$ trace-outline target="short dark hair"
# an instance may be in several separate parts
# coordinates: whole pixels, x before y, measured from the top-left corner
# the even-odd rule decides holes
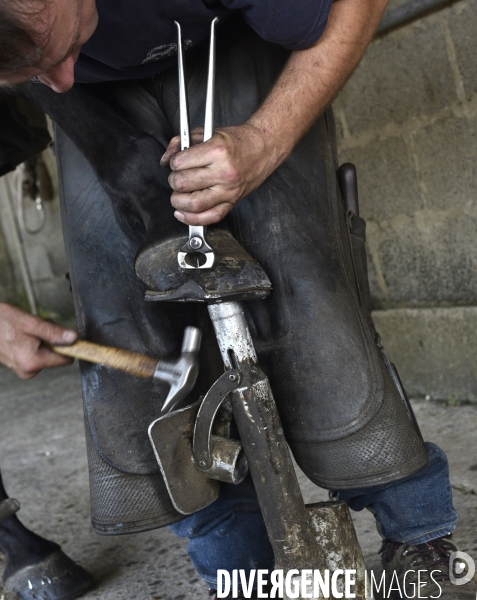
[[[41,24],[44,10],[49,6],[49,0],[0,0],[0,76],[7,77],[14,75],[26,68],[37,66],[41,61],[43,53],[42,48],[45,42],[45,36],[31,25]]]

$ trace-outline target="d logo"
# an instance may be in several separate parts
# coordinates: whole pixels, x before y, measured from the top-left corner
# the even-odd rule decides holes
[[[475,574],[475,564],[472,558],[467,553],[459,551],[456,551],[451,554],[449,558],[449,574],[451,583],[458,585],[463,585],[469,582]]]

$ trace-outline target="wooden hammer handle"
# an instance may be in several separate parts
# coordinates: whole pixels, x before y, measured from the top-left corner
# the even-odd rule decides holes
[[[138,353],[122,349],[97,344],[82,340],[78,340],[73,344],[68,346],[48,345],[53,351],[61,355],[76,358],[90,362],[103,365],[120,370],[137,377],[150,378],[154,375],[158,360]]]

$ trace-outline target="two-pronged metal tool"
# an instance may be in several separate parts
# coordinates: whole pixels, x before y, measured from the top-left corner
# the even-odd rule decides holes
[[[179,266],[184,269],[209,269],[213,267],[215,262],[215,254],[213,248],[206,242],[206,226],[191,226],[189,228],[189,239],[187,243],[178,254]],[[179,85],[180,125],[180,146],[182,151],[190,147],[190,135],[189,116],[186,87],[181,28],[179,23],[175,22],[178,33],[178,51]],[[203,141],[208,141],[213,135],[215,64],[215,26],[219,19],[215,18],[211,24],[209,59]]]

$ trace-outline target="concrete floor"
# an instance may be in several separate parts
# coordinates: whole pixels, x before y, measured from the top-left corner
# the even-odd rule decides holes
[[[96,588],[84,596],[85,600],[194,600],[208,597],[207,590],[198,578],[187,557],[185,541],[177,538],[167,529],[121,537],[100,537],[92,531],[89,518],[89,495],[79,376],[76,366],[43,373],[30,382],[22,381],[6,369],[0,366],[0,456],[4,482],[10,495],[22,502],[21,518],[25,524],[41,535],[57,541],[69,555],[92,573],[96,580]],[[456,508],[461,516],[455,538],[461,548],[477,558],[477,447],[474,440],[477,427],[477,406],[446,406],[435,402],[415,401],[414,407],[426,439],[435,441],[446,451],[450,460]],[[370,513],[364,511],[353,516],[368,568],[379,568],[377,552],[381,543]],[[300,474],[300,481],[306,502],[328,499],[325,493]],[[9,600],[8,594],[2,594],[0,586],[0,600]]]

